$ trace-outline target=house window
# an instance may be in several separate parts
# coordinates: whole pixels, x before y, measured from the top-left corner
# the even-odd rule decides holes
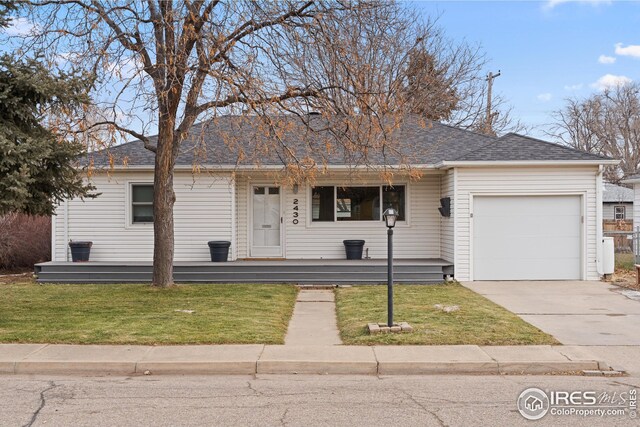
[[[322,187],[314,187],[312,190],[312,221],[329,221],[333,222],[335,217],[334,206],[335,188],[332,186],[326,186]]]
[[[153,222],[153,184],[133,184],[131,187],[131,201],[132,223],[149,223]]]
[[[360,186],[346,187],[321,186],[312,188],[311,218],[313,222],[354,221],[382,221],[382,214],[386,208],[393,207],[399,211],[399,220],[405,220],[405,186]]]
[[[615,206],[614,209],[614,214],[615,220],[624,220],[625,218],[625,210],[626,210],[625,206]]]
[[[398,212],[398,216],[397,220],[401,221],[405,220],[405,186],[386,186],[382,187],[383,199],[383,211],[392,206]]]

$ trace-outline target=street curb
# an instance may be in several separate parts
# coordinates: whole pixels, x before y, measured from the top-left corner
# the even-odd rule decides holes
[[[35,349],[13,344],[0,344],[0,375],[24,374],[73,375],[87,376],[130,375],[236,375],[281,374],[360,375],[498,375],[502,374],[531,375],[566,373],[579,374],[583,371],[595,371],[609,365],[597,358],[571,360],[556,350],[558,346],[540,346],[491,348],[474,346],[307,346],[241,345],[199,346],[109,346],[43,345]],[[514,359],[514,354],[523,356]]]

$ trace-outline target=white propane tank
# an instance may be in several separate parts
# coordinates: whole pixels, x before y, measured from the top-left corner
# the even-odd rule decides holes
[[[603,274],[609,275],[614,273],[615,264],[614,241],[614,237],[603,237]]]

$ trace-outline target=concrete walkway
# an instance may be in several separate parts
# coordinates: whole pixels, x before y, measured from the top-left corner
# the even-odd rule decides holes
[[[0,374],[118,375],[154,375],[301,374],[418,375],[433,374],[528,374],[575,373],[583,370],[608,372],[610,365],[584,347],[542,346],[480,346],[470,345],[448,346],[335,346],[245,345],[148,346],[15,344],[0,344]]]
[[[638,330],[640,323],[640,302],[625,295],[624,289],[603,282],[587,281],[487,281],[485,282],[467,282],[463,285],[511,311],[529,323],[552,335],[563,344],[570,345],[614,346],[627,345],[640,345],[640,334]]]
[[[330,346],[342,344],[337,326],[335,308],[335,297],[333,291],[329,290],[306,290],[304,289],[299,292],[294,309],[293,315],[290,321],[285,339],[285,346]]]

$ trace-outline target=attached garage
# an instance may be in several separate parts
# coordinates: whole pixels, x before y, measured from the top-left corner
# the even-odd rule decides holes
[[[582,279],[584,246],[583,241],[583,197],[579,195],[545,195],[541,196],[473,196],[472,239],[472,268],[474,280],[577,280]]]

